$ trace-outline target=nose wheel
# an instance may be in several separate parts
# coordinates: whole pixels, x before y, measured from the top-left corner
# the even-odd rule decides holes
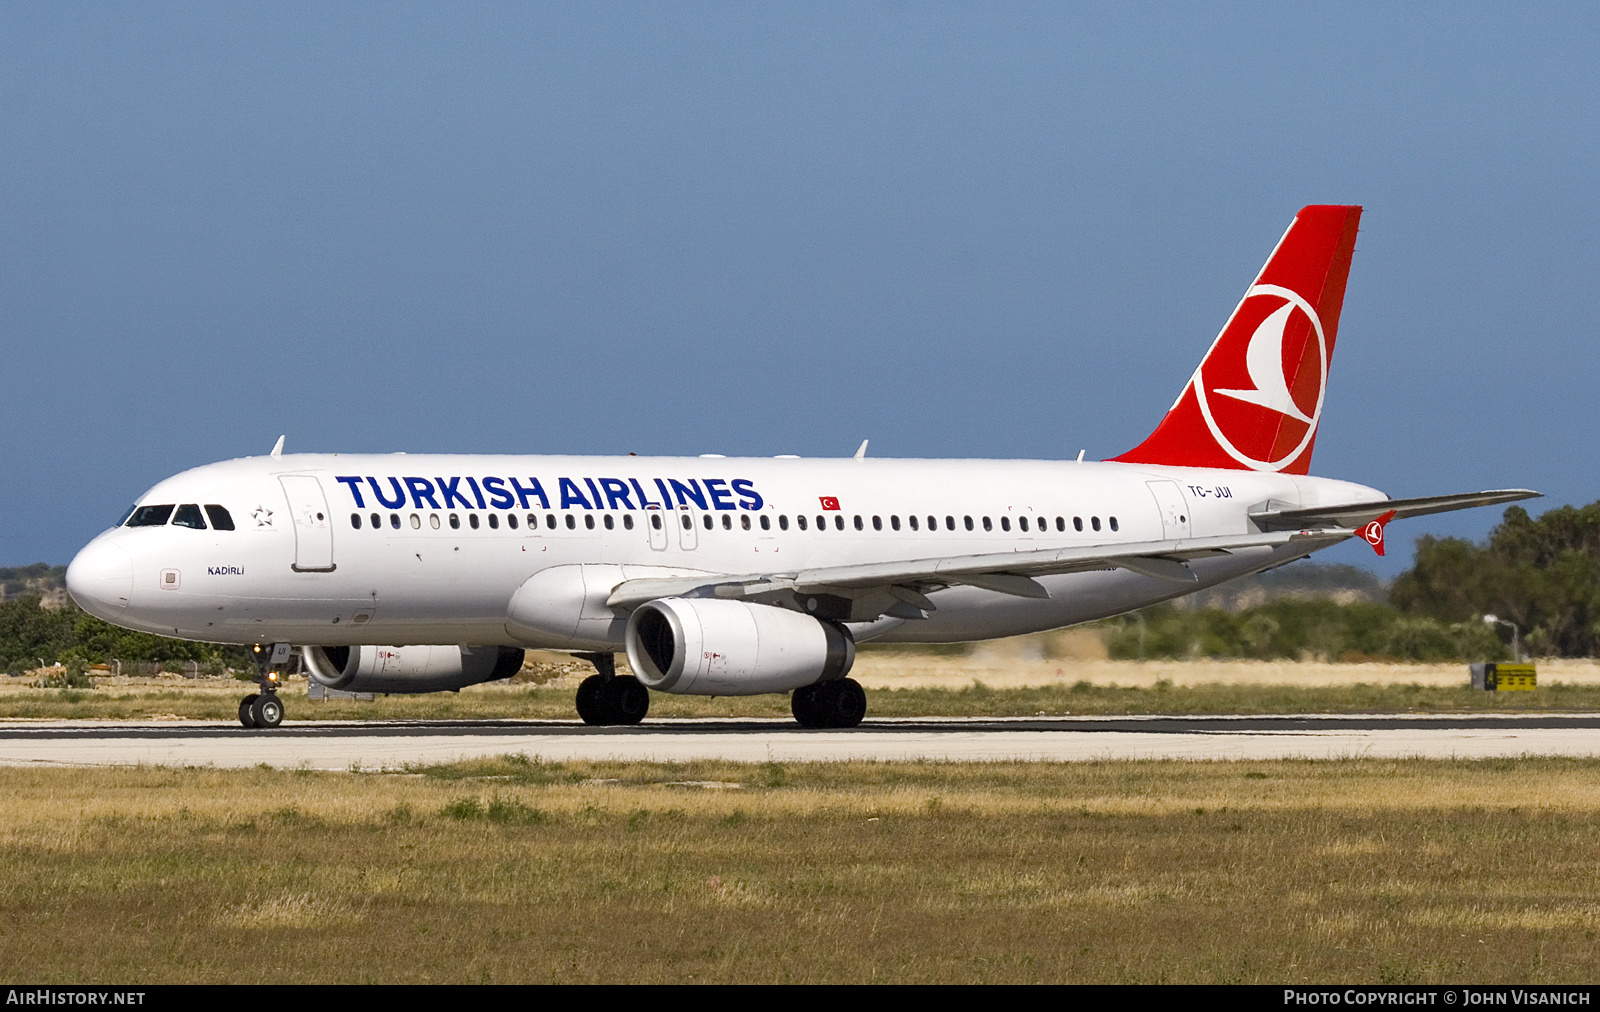
[[[283,703],[275,691],[265,693],[248,695],[242,699],[239,708],[240,723],[246,728],[259,729],[272,729],[281,725],[284,715]]]
[[[284,705],[277,692],[281,675],[278,667],[287,663],[292,649],[289,643],[269,645],[257,644],[252,648],[258,663],[260,692],[247,695],[241,699],[238,710],[239,721],[243,727],[250,729],[271,729],[280,726],[284,717]]]

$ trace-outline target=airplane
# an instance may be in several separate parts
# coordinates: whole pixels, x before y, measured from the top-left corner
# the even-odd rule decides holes
[[[635,725],[647,715],[652,692],[712,695],[790,693],[793,717],[805,728],[852,728],[866,716],[866,695],[850,674],[857,644],[957,642],[1020,635],[1113,616],[1295,561],[1356,536],[1382,554],[1389,521],[1538,496],[1524,488],[1394,500],[1366,485],[1308,475],[1361,212],[1360,206],[1309,205],[1298,213],[1164,418],[1139,446],[1106,460],[868,459],[865,441],[853,458],[284,454],[282,437],[269,455],[204,465],[159,482],[74,558],[65,577],[72,597],[86,612],[129,629],[212,643],[254,645],[261,687],[239,703],[243,726],[269,729],[282,723],[281,670],[298,647],[309,677],[329,689],[411,694],[448,690],[514,675],[529,649],[570,651],[597,668],[576,690],[576,713],[589,725]],[[633,674],[616,674],[615,653],[625,652]]]

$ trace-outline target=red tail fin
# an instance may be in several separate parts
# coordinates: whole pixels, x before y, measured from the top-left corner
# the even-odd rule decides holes
[[[1231,316],[1177,402],[1145,442],[1113,460],[1127,462],[1308,473],[1361,211],[1359,206],[1312,205],[1302,209]]]

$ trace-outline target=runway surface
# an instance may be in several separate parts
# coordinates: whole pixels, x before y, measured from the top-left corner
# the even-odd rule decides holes
[[[391,767],[517,753],[553,761],[570,759],[792,761],[846,760],[950,760],[1235,759],[1385,757],[1481,758],[1505,756],[1600,756],[1600,714],[1490,715],[1343,715],[1285,716],[955,718],[870,720],[849,731],[808,731],[780,719],[666,719],[627,728],[593,728],[567,721],[292,722],[272,731],[247,730],[232,724],[196,722],[0,722],[0,765],[154,765],[336,769]]]

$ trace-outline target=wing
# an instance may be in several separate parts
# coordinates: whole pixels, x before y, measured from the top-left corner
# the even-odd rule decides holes
[[[1252,512],[1249,516],[1259,529],[1266,531],[1309,528],[1358,528],[1393,509],[1396,519],[1400,519],[1540,497],[1541,493],[1523,489],[1513,489],[1405,499],[1393,499],[1334,506]]]
[[[850,619],[859,621],[887,614],[916,619],[935,609],[926,592],[954,585],[967,585],[1022,597],[1047,598],[1049,593],[1033,577],[1119,568],[1180,584],[1194,584],[1198,579],[1186,563],[1196,559],[1230,554],[1239,550],[1297,545],[1309,553],[1354,535],[1353,529],[1336,528],[1325,530],[1310,529],[1101,546],[958,556],[818,568],[786,573],[731,574],[628,580],[615,587],[606,604],[625,611],[656,598],[690,595],[753,599],[797,607],[797,596],[814,596],[851,601]]]

